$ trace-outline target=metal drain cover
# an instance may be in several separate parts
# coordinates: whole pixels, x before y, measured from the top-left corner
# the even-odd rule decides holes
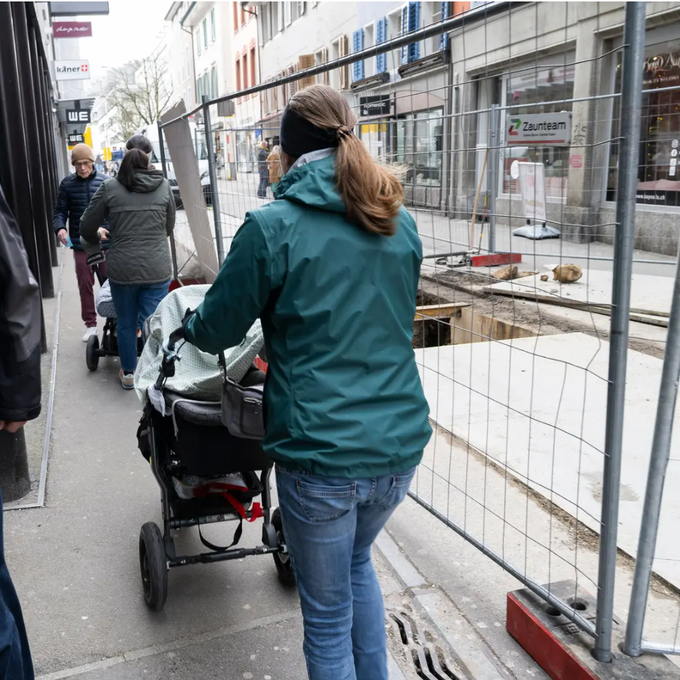
[[[443,650],[444,644],[438,641],[437,636],[429,630],[419,627],[414,614],[403,609],[389,611],[387,618],[392,630],[394,639],[402,644],[403,653],[402,657],[415,671],[416,676],[425,680],[465,680],[455,663],[447,658]]]

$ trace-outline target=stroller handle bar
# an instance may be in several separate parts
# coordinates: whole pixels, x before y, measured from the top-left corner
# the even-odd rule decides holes
[[[155,384],[156,389],[161,390],[166,378],[174,376],[175,372],[175,362],[179,360],[179,356],[176,347],[178,342],[185,339],[184,325],[171,333],[162,346],[163,356],[158,377]]]

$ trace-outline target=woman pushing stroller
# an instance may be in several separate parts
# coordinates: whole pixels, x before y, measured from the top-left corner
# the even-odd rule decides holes
[[[99,225],[106,220],[110,225],[110,248],[107,259],[107,268],[117,319],[118,346],[121,365],[120,379],[123,389],[134,389],[134,373],[137,362],[137,332],[148,316],[153,313],[161,300],[167,295],[172,271],[168,239],[175,224],[175,205],[170,187],[162,172],[153,168],[150,162],[152,147],[148,139],[142,135],[135,135],[127,141],[125,154],[116,177],[102,184],[92,199],[81,219],[80,226],[81,242],[91,261],[101,257]]]
[[[216,280],[193,316],[185,320],[184,337],[203,351],[215,353],[239,344],[256,318],[262,321],[269,367],[265,392],[266,419],[263,449],[275,463],[279,499],[287,545],[296,576],[304,620],[304,650],[310,680],[387,680],[386,636],[382,595],[371,561],[371,545],[389,517],[404,498],[432,431],[411,343],[422,249],[414,220],[402,206],[402,188],[396,176],[374,162],[352,130],[357,121],[342,95],[327,86],[315,85],[295,93],[283,114],[280,133],[282,173],[275,201],[248,213]]]

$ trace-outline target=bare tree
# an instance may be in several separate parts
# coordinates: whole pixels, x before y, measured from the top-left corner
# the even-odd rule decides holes
[[[169,104],[173,94],[171,85],[167,75],[167,62],[162,51],[140,60],[134,61],[112,71],[110,78],[110,90],[109,99],[118,111],[114,117],[114,125],[118,134],[124,139],[128,138],[140,128],[154,123]]]

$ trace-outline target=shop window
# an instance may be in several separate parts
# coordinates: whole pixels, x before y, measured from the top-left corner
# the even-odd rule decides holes
[[[382,163],[387,163],[391,152],[390,147],[390,137],[389,130],[392,122],[371,122],[369,123],[363,123],[358,126],[359,137],[367,150],[374,159]]]
[[[537,64],[518,65],[515,71],[506,76],[506,104],[508,113],[519,117],[523,114],[558,113],[572,110],[575,52],[568,52],[563,54],[545,58]],[[545,167],[546,195],[556,197],[566,197],[567,191],[570,148],[566,147],[548,146],[509,146],[504,150],[503,175],[503,192],[517,194],[519,190],[518,182],[511,177],[510,169],[513,161],[543,163]],[[532,105],[542,103],[539,107]]]
[[[408,168],[405,183],[423,187],[441,187],[443,128],[443,107],[407,115],[397,120],[396,127],[396,162]]]
[[[678,166],[680,155],[680,90],[658,91],[663,88],[675,88],[680,86],[680,40],[652,44],[646,47],[643,78],[642,110],[637,189],[637,203],[680,207],[680,170]],[[610,155],[607,188],[607,200],[616,200],[617,169],[619,150],[619,142],[613,141],[610,146]],[[612,139],[616,140],[620,136],[620,98],[614,103],[614,114],[612,120]],[[615,80],[615,92],[621,92],[621,55],[619,55]]]

